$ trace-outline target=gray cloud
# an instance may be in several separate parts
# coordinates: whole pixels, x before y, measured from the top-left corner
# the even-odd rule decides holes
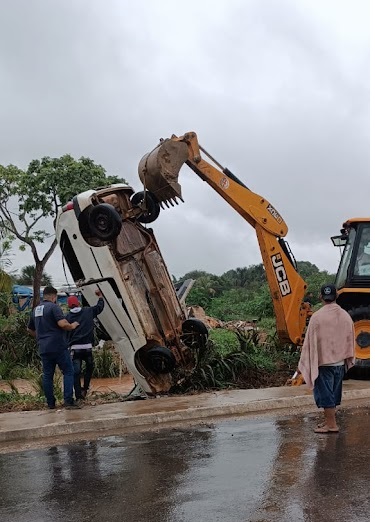
[[[145,2],[81,0],[58,2],[20,0],[15,2],[3,2],[0,7],[1,136],[0,143],[0,163],[26,166],[31,159],[46,155],[57,156],[68,152],[76,156],[87,155],[103,165],[110,173],[123,175],[137,190],[140,184],[137,174],[138,160],[163,137],[195,130],[205,148],[246,183],[249,188],[269,199],[284,217],[289,227],[288,239],[297,259],[308,259],[323,269],[336,270],[338,255],[329,240],[346,218],[369,214],[369,7],[368,2],[289,0],[215,2],[215,10],[210,3],[191,1],[188,6],[171,1]],[[195,267],[222,274],[227,269],[261,262],[254,231],[228,205],[187,168],[181,176],[185,205],[164,212],[153,226],[170,271],[178,276]],[[46,268],[58,279],[62,278],[60,255],[56,254]],[[24,266],[26,257],[16,259],[14,266]]]

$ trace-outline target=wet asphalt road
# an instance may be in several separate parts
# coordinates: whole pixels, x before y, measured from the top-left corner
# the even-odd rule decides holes
[[[342,429],[340,434],[317,435],[311,432],[317,419],[313,414],[284,417],[265,417],[232,419],[208,425],[102,437],[93,441],[76,442],[11,453],[0,454],[0,521],[5,522],[121,521],[134,522],[335,522],[339,521],[362,522],[369,520],[369,408],[343,410],[339,418]]]

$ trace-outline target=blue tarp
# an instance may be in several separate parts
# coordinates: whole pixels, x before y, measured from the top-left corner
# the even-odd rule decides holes
[[[33,292],[32,288],[25,286],[17,285],[13,285],[12,292],[12,302],[16,307],[18,311],[23,311],[31,308],[32,304]],[[22,300],[22,305],[21,303]]]
[[[17,285],[13,285],[12,292],[12,302],[16,307],[18,311],[23,311],[31,309],[32,305],[33,295],[33,289],[29,287],[25,286]],[[68,295],[65,293],[59,293],[57,297],[57,303],[61,305],[62,304],[66,304]],[[40,296],[42,300],[42,291],[41,289]],[[77,295],[78,299],[81,296]]]

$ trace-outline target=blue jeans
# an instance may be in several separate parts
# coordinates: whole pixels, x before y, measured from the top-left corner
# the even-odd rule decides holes
[[[74,373],[73,366],[68,349],[57,352],[41,354],[43,369],[43,385],[44,393],[46,397],[48,406],[54,408],[56,400],[54,395],[53,380],[56,366],[57,364],[63,374],[64,394],[64,404],[73,404],[73,393]]]
[[[314,388],[313,392],[315,401],[318,408],[334,408],[341,404],[342,390],[342,383],[345,371],[344,365],[340,366],[319,366],[319,374],[314,384]]]

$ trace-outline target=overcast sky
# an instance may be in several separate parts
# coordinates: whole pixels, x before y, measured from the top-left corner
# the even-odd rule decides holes
[[[344,219],[369,215],[369,3],[364,0],[229,0],[178,2],[174,1],[82,0],[3,0],[0,4],[0,163],[26,167],[32,159],[69,153],[76,157],[88,156],[104,166],[108,173],[122,176],[138,191],[141,187],[137,172],[138,160],[158,143],[159,138],[195,130],[202,145],[252,190],[268,199],[282,215],[290,229],[287,238],[297,260],[310,260],[320,268],[336,272],[340,252],[331,245],[330,236],[338,233]],[[190,270],[200,269],[219,274],[231,269],[262,262],[254,231],[233,209],[186,167],[180,179],[185,204],[161,212],[160,218],[152,225],[170,272],[178,277]],[[58,283],[64,280],[59,250],[45,268]],[[17,253],[13,265],[17,269],[32,261],[31,254]]]

